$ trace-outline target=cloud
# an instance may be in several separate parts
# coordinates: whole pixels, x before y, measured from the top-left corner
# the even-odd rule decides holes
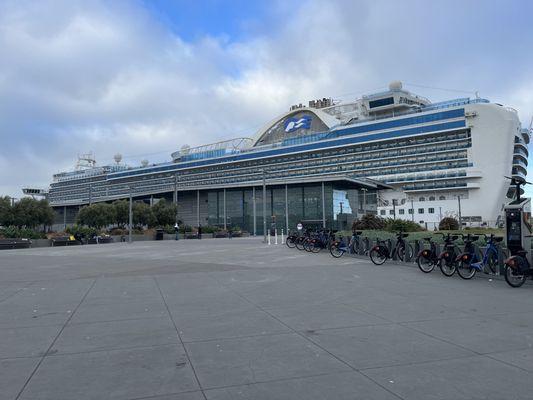
[[[524,121],[533,111],[531,57],[526,49],[533,36],[523,8],[496,2],[457,2],[315,1],[274,3],[269,14],[248,23],[254,27],[253,34],[233,37],[206,34],[191,41],[180,38],[139,2],[97,1],[40,2],[10,1],[0,3],[0,193],[19,197],[22,185],[47,186],[53,173],[73,167],[77,153],[93,150],[100,163],[110,163],[115,152],[123,153],[127,162],[138,165],[143,157],[153,162],[168,160],[171,153],[185,144],[197,145],[238,136],[253,136],[257,128],[293,104],[324,96],[351,98],[385,86],[396,79],[429,86],[476,90],[495,101],[518,108]],[[411,87],[437,101],[466,94]]]

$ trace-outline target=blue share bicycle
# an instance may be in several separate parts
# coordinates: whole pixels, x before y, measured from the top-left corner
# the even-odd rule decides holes
[[[492,234],[489,236],[483,234],[487,245],[482,258],[480,261],[473,244],[479,237],[468,234],[464,239],[465,245],[465,251],[458,257],[460,262],[457,267],[457,271],[460,277],[464,279],[470,279],[474,277],[477,271],[482,271],[486,273],[496,273],[496,269],[498,264],[499,256],[500,251],[498,245],[503,239],[503,237],[497,237]]]

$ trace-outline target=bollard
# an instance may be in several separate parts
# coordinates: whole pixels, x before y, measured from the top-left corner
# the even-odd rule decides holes
[[[268,244],[270,247],[271,243],[270,232],[269,231],[267,235],[268,239]]]
[[[278,239],[277,230],[276,228],[274,232],[275,236],[275,243],[273,244],[277,245],[278,243]]]
[[[282,227],[281,232],[281,244],[285,244],[284,241],[284,231]]]

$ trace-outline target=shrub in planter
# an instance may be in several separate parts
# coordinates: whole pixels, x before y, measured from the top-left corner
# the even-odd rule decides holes
[[[406,220],[396,219],[387,219],[386,222],[385,230],[392,232],[396,232],[400,231],[405,232],[416,232],[426,230],[418,224],[414,222]]]
[[[439,226],[439,230],[458,230],[459,228],[459,224],[457,220],[455,218],[451,217],[445,217],[440,221]]]
[[[367,214],[363,216],[358,220],[354,220],[352,224],[352,230],[380,230],[385,228],[385,220],[375,215],[371,214]]]

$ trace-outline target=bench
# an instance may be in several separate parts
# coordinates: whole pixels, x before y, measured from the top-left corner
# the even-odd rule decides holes
[[[111,237],[109,236],[105,236],[101,237],[100,236],[92,238],[91,237],[88,241],[88,244],[100,244],[113,243],[114,241],[115,240]]]
[[[77,240],[73,239],[69,236],[60,236],[62,237],[58,237],[52,238],[52,247],[61,246],[65,246],[76,245],[80,244]]]

